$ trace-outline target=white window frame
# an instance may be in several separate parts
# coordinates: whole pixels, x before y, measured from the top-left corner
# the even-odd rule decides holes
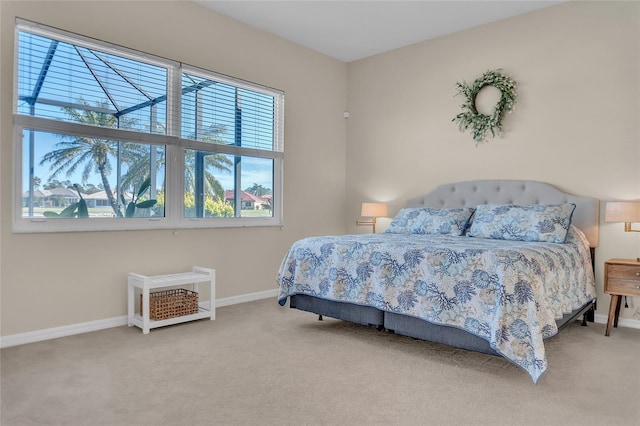
[[[283,226],[284,112],[284,92],[275,89],[151,55],[23,20],[17,18],[15,31],[13,125],[14,129],[13,214],[13,232],[19,233],[161,229],[215,228],[230,227]],[[18,63],[17,59],[20,29],[51,38],[108,51],[118,55],[165,67],[169,70],[167,94],[167,135],[161,135],[114,128],[103,128],[39,117],[17,114],[18,80]],[[23,135],[25,129],[63,134],[75,134],[164,146],[166,150],[165,175],[165,216],[144,218],[22,218]],[[181,77],[183,72],[195,74],[241,88],[273,96],[274,100],[274,120],[273,151],[207,143],[180,138],[182,86]],[[184,153],[187,148],[227,154],[273,159],[272,215],[268,217],[194,218],[184,217]]]

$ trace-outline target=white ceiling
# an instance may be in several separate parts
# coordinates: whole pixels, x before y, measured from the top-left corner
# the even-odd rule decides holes
[[[558,4],[564,1],[529,1],[525,0],[509,1],[431,1],[369,1],[363,0],[341,1],[316,1],[308,0],[286,1],[241,1],[193,0],[198,3],[230,17],[342,61],[349,62],[454,32]]]

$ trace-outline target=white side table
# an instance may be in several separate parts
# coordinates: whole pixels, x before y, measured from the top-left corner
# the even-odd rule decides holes
[[[215,270],[201,267],[194,266],[192,272],[147,276],[135,273],[128,273],[128,326],[136,326],[142,329],[143,334],[148,334],[150,329],[190,321],[206,318],[215,319]],[[199,301],[199,312],[193,314],[180,316],[157,321],[149,319],[149,290],[168,287],[191,285],[194,292],[198,292],[200,283],[210,284],[210,307],[206,310],[202,305],[202,301]],[[135,314],[135,288],[141,288],[143,312]]]

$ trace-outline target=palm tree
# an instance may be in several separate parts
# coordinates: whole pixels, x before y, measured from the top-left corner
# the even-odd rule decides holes
[[[254,195],[258,196],[262,196],[266,194],[271,194],[271,190],[269,188],[265,188],[264,186],[260,184],[255,183],[250,187],[246,188],[245,191]]]
[[[123,163],[128,165],[126,173],[122,176],[122,180],[120,184],[120,197],[124,196],[125,192],[133,192],[142,185],[145,180],[150,174],[150,159],[154,159],[154,166],[156,170],[161,168],[165,163],[165,150],[151,145],[123,142],[120,148],[120,157]],[[151,155],[153,149],[154,155]],[[153,186],[155,190],[155,182]]]
[[[195,192],[196,181],[199,176],[196,176],[195,163],[200,156],[204,162],[203,190],[205,198],[207,195],[224,201],[224,189],[220,183],[210,171],[212,169],[229,172],[233,164],[232,160],[224,154],[204,152],[192,150],[185,150],[185,192]],[[215,144],[226,144],[220,137],[226,130],[224,125],[211,125],[200,132],[199,141]],[[196,138],[193,134],[188,138]],[[188,167],[193,164],[195,167]]]
[[[93,171],[97,172],[100,176],[108,201],[115,213],[119,215],[119,208],[117,200],[111,188],[108,177],[112,170],[111,159],[117,155],[118,142],[100,138],[76,136],[63,136],[62,141],[56,144],[57,149],[47,153],[43,157],[40,164],[51,163],[52,178],[66,171],[66,175],[70,176],[78,169],[82,170],[82,182],[86,183]],[[87,101],[79,100],[83,105],[87,106],[87,109],[77,109],[69,107],[63,107],[64,112],[73,120],[80,123],[97,126],[115,128],[118,124],[117,118],[111,114],[95,111]],[[107,101],[98,102],[98,107],[106,109]]]
[[[215,198],[224,199],[224,189],[216,177],[211,173],[211,169],[216,169],[222,171],[230,171],[230,167],[233,163],[229,158],[222,154],[217,154],[203,153],[199,151],[191,150],[185,150],[185,192],[195,192],[196,182],[199,177],[203,179],[203,196],[211,196]],[[197,174],[195,164],[200,154],[202,155],[204,163],[204,176],[200,177]]]
[[[135,188],[140,186],[149,173],[150,145],[115,141],[94,137],[68,136],[64,135],[53,151],[46,153],[39,164],[50,163],[51,179],[64,172],[69,177],[77,170],[81,170],[82,183],[85,184],[93,173],[99,174],[110,205],[117,216],[122,216],[118,199],[111,186],[109,179],[112,169],[112,160],[119,157],[128,168],[122,180],[120,194],[126,188]],[[86,101],[80,98],[79,103],[87,107],[81,109],[64,106],[63,110],[74,122],[95,126],[111,128],[134,128],[135,120],[119,119],[112,114],[98,111],[107,109],[108,101],[97,102],[93,107]],[[204,174],[203,178],[204,195],[209,195],[224,200],[224,188],[209,170],[230,171],[233,161],[223,154],[202,152],[204,164]],[[187,166],[195,163],[198,151],[185,150],[185,192],[194,191],[197,178],[195,168]],[[225,132],[224,126],[212,125],[200,132],[200,141],[218,144],[226,143],[218,136]],[[156,158],[156,165],[164,163],[164,154],[160,153]]]

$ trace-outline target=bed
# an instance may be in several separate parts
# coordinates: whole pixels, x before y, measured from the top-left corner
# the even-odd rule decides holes
[[[304,238],[294,243],[283,259],[278,275],[278,301],[283,307],[288,299],[292,308],[392,331],[399,334],[504,357],[527,371],[536,384],[548,367],[544,342],[573,320],[593,321],[596,294],[593,270],[593,254],[598,242],[599,200],[569,195],[547,183],[516,180],[483,180],[442,185],[422,197],[409,201],[383,233]]]

